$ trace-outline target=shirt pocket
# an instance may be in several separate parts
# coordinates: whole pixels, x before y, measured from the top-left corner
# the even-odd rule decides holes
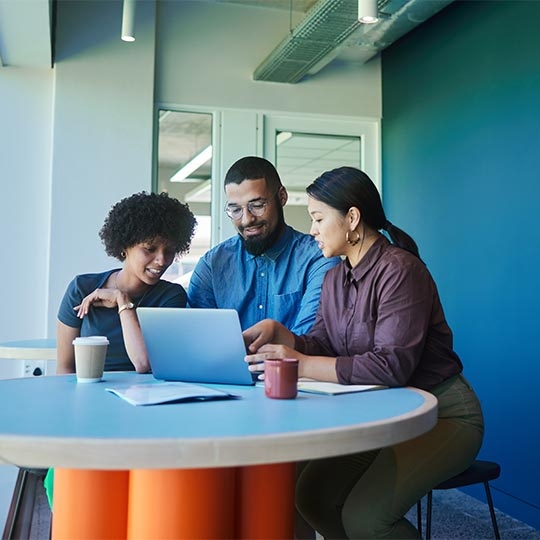
[[[273,318],[279,321],[288,328],[294,326],[301,304],[303,294],[302,291],[297,291],[289,293],[277,295],[274,296],[274,301]]]

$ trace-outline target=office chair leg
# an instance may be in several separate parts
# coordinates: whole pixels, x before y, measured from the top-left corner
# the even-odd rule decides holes
[[[493,504],[489,483],[486,481],[484,483],[485,491],[490,513],[495,539],[500,540],[500,535],[497,522]]]
[[[19,468],[10,506],[8,512],[2,537],[2,539],[11,539],[20,536],[20,530],[15,534],[17,527],[20,527],[21,509],[28,478],[28,471],[24,468]]]
[[[427,500],[426,521],[426,540],[430,540],[431,536],[431,524],[432,502],[432,491],[430,491],[427,496]]]

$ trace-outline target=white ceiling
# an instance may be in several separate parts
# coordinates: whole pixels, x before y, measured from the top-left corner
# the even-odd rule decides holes
[[[201,2],[243,5],[263,9],[275,9],[288,11],[291,15],[291,34],[282,44],[276,43],[276,49],[284,46],[289,50],[293,44],[296,51],[300,50],[302,56],[311,47],[322,48],[321,31],[327,29],[323,36],[326,54],[310,67],[309,74],[313,74],[322,69],[333,59],[339,57],[340,61],[365,62],[394,41],[442,9],[454,0],[377,0],[381,19],[376,25],[360,25],[353,19],[357,9],[357,0],[197,0]],[[51,67],[54,61],[53,33],[55,24],[54,16],[57,0],[0,0],[0,66],[37,67]],[[342,22],[347,19],[345,33],[341,24],[340,36],[332,35],[334,22]],[[317,35],[299,35],[303,25],[312,29],[315,25]],[[281,82],[297,82],[296,80],[260,79]],[[285,58],[278,57],[278,62],[284,62]]]
[[[275,78],[263,79],[278,82],[296,82],[306,74],[313,77],[330,62],[338,57],[341,62],[365,62],[403,35],[449,4],[453,0],[377,0],[381,19],[376,25],[360,25],[356,20],[357,0],[197,0],[212,3],[245,5],[251,8],[284,10],[290,12],[290,20],[298,23],[283,42],[275,44],[275,49],[267,52],[272,68],[277,67]],[[0,0],[0,66],[37,67],[51,67],[54,62],[53,30],[55,25],[54,14],[57,0]],[[343,155],[356,145],[348,141],[321,139],[296,134],[278,149],[278,167],[291,188],[305,184],[305,173],[313,180],[312,171],[328,170],[338,164],[355,164],[356,156]],[[208,145],[211,138],[211,119],[209,115],[183,115],[174,114],[160,120],[159,164],[171,170],[178,169]],[[280,67],[291,64],[305,63],[295,73],[296,80],[287,80]],[[201,180],[211,175],[208,163],[196,174]],[[335,21],[340,27],[341,36],[332,34]],[[307,27],[311,30],[305,36],[302,29]],[[342,31],[344,18],[346,31]],[[304,171],[304,176],[298,174],[300,170]],[[310,56],[314,49],[316,57]],[[299,62],[298,56],[306,59]],[[316,35],[310,33],[313,27]]]

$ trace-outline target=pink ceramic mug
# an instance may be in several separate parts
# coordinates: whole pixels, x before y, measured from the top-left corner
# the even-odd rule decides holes
[[[275,359],[265,360],[264,384],[265,388],[265,395],[270,398],[281,399],[294,399],[297,395],[298,369],[298,359]]]

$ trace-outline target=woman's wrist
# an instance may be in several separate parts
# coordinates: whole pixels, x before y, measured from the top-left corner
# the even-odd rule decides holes
[[[127,310],[132,310],[136,308],[135,304],[132,302],[129,302],[119,305],[118,309],[118,313],[119,315],[123,312]]]
[[[305,372],[304,374],[305,369],[306,365],[305,367],[306,359],[304,358],[298,358],[298,379],[306,377]]]
[[[132,302],[131,298],[125,293],[121,291],[118,291],[116,295],[116,301],[119,308],[124,305]]]

